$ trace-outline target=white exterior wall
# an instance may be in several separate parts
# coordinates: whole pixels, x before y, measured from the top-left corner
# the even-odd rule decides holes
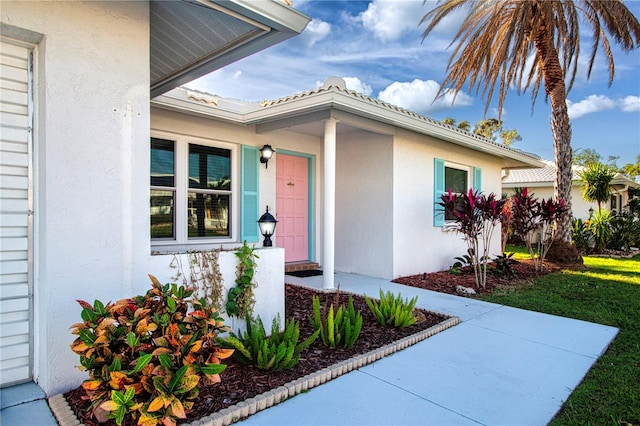
[[[446,270],[453,264],[455,257],[466,253],[467,247],[460,233],[433,226],[434,194],[434,158],[439,158],[462,165],[482,168],[482,192],[501,194],[501,165],[497,158],[424,136],[403,131],[399,131],[394,143],[394,172],[393,183],[394,205],[393,228],[394,232],[393,245],[394,268],[393,278],[427,272]],[[500,253],[500,232],[498,227],[493,236],[491,247],[492,255]]]
[[[344,272],[355,273],[378,277],[391,278],[393,271],[393,243],[394,239],[393,218],[393,146],[392,137],[365,132],[355,132],[342,135],[337,145],[336,166],[336,220],[335,243],[335,269]]]
[[[69,348],[74,338],[68,327],[80,319],[80,307],[74,300],[112,300],[138,292],[145,284],[143,260],[149,253],[148,211],[149,129],[149,31],[148,3],[143,2],[3,2],[1,9],[2,21],[20,28],[43,34],[43,39],[36,48],[35,69],[35,132],[34,136],[35,244],[35,340],[34,369],[35,379],[49,395],[76,387],[87,375],[78,371],[79,359]]]
[[[581,187],[578,185],[573,185],[572,188],[571,193],[572,213],[574,218],[578,218],[585,220],[589,218],[589,208],[597,211],[597,203],[593,202],[588,202],[583,199],[581,195]],[[529,194],[533,194],[533,196],[539,200],[553,198],[554,196],[554,191],[552,186],[529,186],[528,189]],[[512,195],[515,191],[511,188],[504,189],[504,193]],[[609,201],[602,203],[603,208],[609,208]]]
[[[284,325],[284,249],[275,247],[271,248],[259,248],[256,252],[257,256],[254,281],[258,285],[254,290],[255,301],[254,316],[260,316],[265,326],[269,328],[274,317],[280,314],[281,324]],[[170,266],[174,255],[152,255],[147,269],[162,283],[177,282],[172,277],[176,276],[177,270]],[[235,285],[237,261],[237,257],[233,251],[225,251],[219,253],[219,264],[226,296],[226,291]],[[245,321],[231,318],[223,314],[225,324],[231,327],[235,331],[244,330]],[[187,268],[182,273],[189,276],[187,255],[181,255],[183,268]],[[227,302],[225,297],[223,304]],[[179,280],[178,284],[183,284]]]

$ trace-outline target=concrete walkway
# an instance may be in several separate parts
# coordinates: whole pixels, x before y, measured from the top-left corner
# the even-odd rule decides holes
[[[616,328],[498,305],[395,284],[385,280],[337,272],[335,281],[345,291],[377,297],[379,288],[402,293],[403,297],[419,296],[418,307],[460,317],[462,323],[413,346],[360,369],[349,373],[239,422],[242,426],[267,425],[545,425],[550,421],[596,360],[606,349],[618,332]],[[3,426],[20,425],[57,425],[44,399],[44,393],[34,383],[1,390],[0,422]],[[286,282],[318,288],[322,287],[322,277],[299,278],[287,276]]]
[[[402,293],[403,297],[419,296],[418,306],[460,317],[462,323],[411,347],[360,369],[349,373],[240,422],[241,426],[260,425],[544,425],[550,421],[596,360],[606,349],[618,332],[616,328],[513,308],[399,285],[381,279],[338,273],[335,280],[343,290],[378,297],[378,288]],[[322,277],[299,278],[288,276],[286,282],[321,288]]]
[[[37,384],[30,382],[6,388],[0,390],[0,425],[5,426],[46,426],[58,424],[50,410],[45,398],[45,394]]]

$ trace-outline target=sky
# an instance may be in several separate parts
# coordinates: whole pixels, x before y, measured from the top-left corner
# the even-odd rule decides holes
[[[473,124],[484,118],[497,117],[497,101],[491,103],[486,114],[483,98],[466,87],[454,98],[450,95],[433,101],[445,77],[452,48],[450,44],[464,16],[460,13],[448,17],[424,41],[422,35],[425,26],[419,21],[436,3],[432,0],[384,0],[362,1],[332,0],[294,0],[294,8],[313,19],[302,34],[191,82],[185,86],[224,97],[253,101],[279,98],[319,87],[329,76],[343,77],[350,89],[438,120],[450,117]],[[640,48],[628,53],[612,46],[615,63],[615,80],[609,87],[606,61],[601,45],[589,80],[586,71],[592,40],[586,26],[581,31],[581,48],[575,84],[567,97],[572,129],[572,148],[577,149],[591,149],[600,153],[604,160],[611,156],[618,156],[617,166],[635,162],[640,155]],[[533,109],[530,90],[520,95],[514,90],[509,90],[503,109],[502,119],[504,128],[516,130],[523,138],[511,146],[553,161],[554,155],[550,121],[550,105],[546,102],[542,88]],[[640,0],[624,2],[635,16],[640,19]]]

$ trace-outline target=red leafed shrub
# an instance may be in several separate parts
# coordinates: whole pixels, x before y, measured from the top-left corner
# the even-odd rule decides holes
[[[487,266],[489,259],[491,239],[496,226],[501,221],[505,200],[498,199],[493,193],[485,195],[470,189],[466,195],[454,194],[450,191],[442,196],[440,204],[448,216],[453,218],[458,232],[462,234],[464,239],[468,246],[468,251],[474,271],[476,287],[486,288]]]
[[[512,218],[511,223],[514,229],[514,233],[521,237],[524,241],[530,254],[532,260],[536,271],[541,270],[544,266],[544,260],[553,241],[555,229],[555,222],[560,216],[566,212],[567,208],[563,199],[556,201],[550,198],[539,200],[528,193],[528,189],[526,188],[517,191],[511,198],[512,211],[511,212]]]

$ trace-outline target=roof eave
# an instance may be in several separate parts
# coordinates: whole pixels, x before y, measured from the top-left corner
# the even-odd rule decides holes
[[[333,108],[419,133],[431,136],[474,150],[482,152],[511,161],[506,168],[543,167],[544,163],[538,159],[526,154],[500,145],[452,127],[443,125],[426,117],[401,109],[395,110],[378,105],[368,101],[359,99],[344,92],[333,90],[326,90],[287,100],[246,114],[245,119],[248,124],[258,124],[269,120],[285,118],[301,113]]]
[[[228,10],[251,19],[265,26],[269,30],[262,32],[257,32],[250,37],[240,39],[233,45],[223,51],[215,53],[198,63],[194,63],[182,70],[178,70],[166,78],[159,81],[151,86],[151,98],[153,98],[223,67],[281,42],[301,33],[312,19],[289,6],[276,0],[266,1],[234,0],[195,0],[205,6],[214,7],[219,5]]]

